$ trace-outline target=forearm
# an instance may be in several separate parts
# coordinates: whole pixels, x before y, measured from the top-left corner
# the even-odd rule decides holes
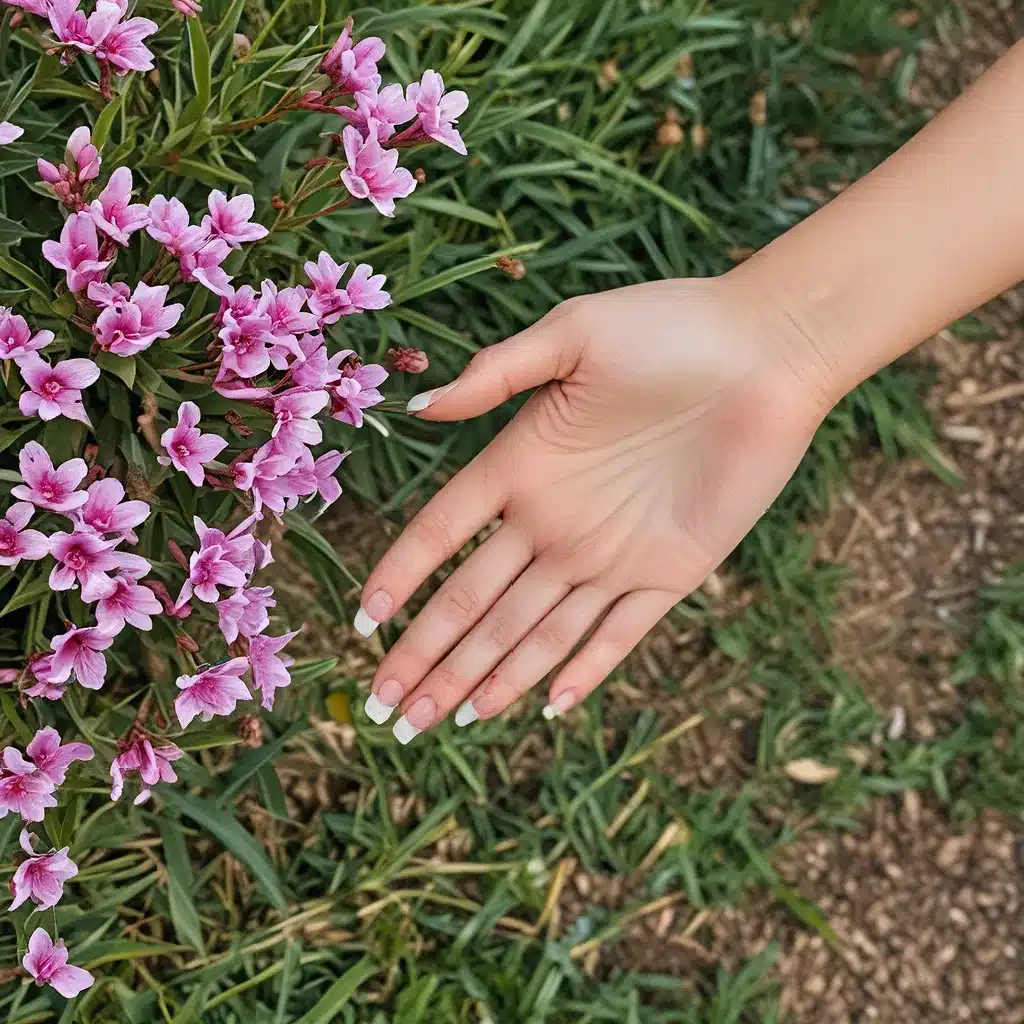
[[[1024,46],[1021,42],[919,134],[873,172],[736,269],[729,275],[779,308],[808,344],[808,360],[816,362],[835,398],[963,314],[1024,278]]]

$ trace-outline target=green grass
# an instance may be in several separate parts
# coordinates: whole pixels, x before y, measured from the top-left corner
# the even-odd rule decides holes
[[[671,760],[696,726],[595,696],[572,724],[544,725],[535,712],[458,732],[448,726],[407,750],[353,712],[363,680],[345,678],[328,650],[303,665],[287,698],[267,720],[263,748],[243,752],[225,729],[196,732],[177,787],[141,812],[109,805],[103,778],[85,775],[61,821],[46,822],[84,869],[55,915],[77,958],[102,978],[76,1005],[12,979],[0,988],[0,1012],[8,1022],[222,1024],[513,1024],[748,1024],[779,1019],[769,951],[735,974],[694,969],[684,979],[612,966],[610,954],[636,924],[674,900],[679,931],[700,912],[769,891],[806,927],[829,933],[816,909],[778,883],[772,857],[808,821],[845,828],[873,801],[909,787],[929,789],[961,816],[985,806],[1017,807],[1024,770],[1024,730],[996,749],[1000,710],[979,703],[959,728],[929,744],[873,740],[881,719],[852,678],[829,664],[829,620],[842,570],[814,563],[802,522],[823,513],[857,451],[878,444],[892,457],[922,455],[940,472],[916,379],[896,368],[863,385],[828,418],[792,485],[737,553],[732,569],[758,590],[755,604],[727,622],[699,595],[674,613],[726,660],[707,691],[704,713],[719,716],[728,686],[751,693],[747,764],[714,790],[677,786]],[[267,31],[253,64],[215,84],[213,104],[226,124],[266,109],[274,89],[257,85],[237,104],[224,101],[291,50],[309,24],[320,43],[352,12],[361,32],[385,35],[397,78],[434,66],[474,101],[464,123],[471,160],[429,154],[427,182],[390,223],[347,209],[253,255],[250,270],[294,280],[296,257],[321,246],[388,272],[396,306],[346,328],[344,340],[371,359],[397,343],[425,348],[433,364],[425,380],[399,378],[383,411],[391,439],[364,430],[347,468],[346,489],[390,516],[485,445],[511,409],[459,427],[437,428],[400,415],[405,394],[448,380],[478,348],[510,335],[566,297],[663,276],[718,273],[731,266],[730,250],[761,245],[814,209],[820,190],[863,174],[918,125],[904,98],[930,11],[914,30],[894,27],[895,2],[824,0],[806,22],[797,3],[552,0],[346,7],[298,0],[276,6],[236,5],[252,40]],[[192,205],[223,175],[242,175],[263,204],[294,189],[302,162],[322,151],[322,119],[303,116],[245,138],[200,134],[178,142],[162,97],[185,103],[196,89],[179,21],[169,20],[161,35],[161,84],[138,82],[130,117],[120,111],[109,125],[111,142],[143,172],[152,191],[174,188]],[[1014,708],[1021,680],[1020,579],[993,590],[979,641],[962,664],[961,679],[993,676]],[[0,244],[55,229],[54,209],[33,190],[27,161],[17,151],[0,154],[4,188]],[[354,572],[296,520],[292,545],[320,582],[323,619],[349,614]],[[58,145],[89,104],[60,80],[25,100],[16,119]],[[574,871],[630,879],[622,898],[591,904],[564,934],[553,915]],[[9,107],[38,56],[4,28],[0,58]],[[904,48],[890,75],[866,88],[854,55]],[[785,765],[807,757],[840,770],[835,780],[812,788],[791,781]],[[11,964],[29,919],[26,911],[0,919],[0,964]],[[677,109],[687,140],[677,148],[658,148],[654,136],[667,108]],[[5,743],[28,727],[15,701],[0,693]],[[528,274],[515,282],[491,268],[499,253],[518,254]],[[0,646],[14,651],[35,622],[3,623]],[[226,0],[210,0],[203,23],[228,25]],[[0,821],[0,854],[12,856],[18,828]],[[5,276],[5,297],[32,303],[23,281]],[[751,124],[750,98],[765,90],[767,121]],[[8,251],[35,267],[38,238]],[[856,745],[875,751],[864,765],[848,756]],[[692,78],[680,75],[680,54],[692,55]],[[108,707],[106,713],[127,726],[131,712]],[[707,144],[692,144],[699,123]]]

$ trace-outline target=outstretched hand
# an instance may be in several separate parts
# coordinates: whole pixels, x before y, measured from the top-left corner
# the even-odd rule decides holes
[[[598,685],[670,608],[702,583],[763,514],[793,472],[830,403],[826,368],[817,363],[812,345],[779,310],[727,276],[718,279],[668,281],[634,286],[564,303],[522,334],[480,352],[456,381],[412,400],[408,410],[430,421],[454,421],[480,415],[523,390],[537,389],[512,422],[417,514],[367,579],[355,627],[366,636],[400,609],[424,580],[492,520],[500,519],[500,527],[449,576],[382,660],[366,712],[381,723],[402,707],[394,733],[404,744],[454,711],[460,726],[498,715],[558,666],[544,713],[550,718],[573,707]]]

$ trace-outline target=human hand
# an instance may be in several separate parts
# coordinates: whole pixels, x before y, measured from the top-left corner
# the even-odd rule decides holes
[[[449,576],[382,660],[366,708],[371,718],[384,723],[399,703],[403,713],[393,730],[403,744],[456,710],[459,725],[496,716],[568,658],[550,686],[547,718],[570,709],[596,687],[670,608],[703,582],[763,514],[793,472],[821,419],[835,399],[817,351],[782,312],[729,275],[718,279],[667,281],[634,286],[564,303],[521,335],[479,352],[456,382],[413,399],[408,407],[426,420],[451,421],[483,414],[522,390],[538,388],[507,428],[418,513],[368,578],[355,627],[366,636],[401,607],[423,581],[486,525],[499,517],[502,525]]]

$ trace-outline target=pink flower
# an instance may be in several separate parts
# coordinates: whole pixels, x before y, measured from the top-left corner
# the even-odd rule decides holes
[[[24,446],[19,454],[19,465],[24,484],[12,488],[12,496],[16,498],[56,512],[68,512],[81,507],[88,499],[87,492],[75,490],[88,473],[88,468],[82,459],[71,459],[55,469],[48,453],[38,442],[31,441]]]
[[[0,566],[15,568],[21,559],[38,560],[49,554],[49,540],[40,532],[26,527],[35,509],[30,502],[19,502],[12,505],[0,521]]]
[[[24,134],[24,129],[8,121],[4,121],[0,123],[0,145],[7,145],[14,142]]]
[[[265,504],[279,514],[284,511],[287,501],[293,494],[284,477],[295,464],[296,457],[285,452],[280,452],[272,442],[260,447],[248,461],[237,461],[233,464],[234,484],[241,491],[252,491],[255,510],[259,510]],[[294,507],[298,499],[297,493],[289,507]]]
[[[59,243],[48,239],[42,243],[43,256],[55,267],[66,271],[68,288],[73,292],[82,291],[90,282],[100,280],[112,260],[100,260],[98,235],[94,221],[88,212],[82,211],[71,215],[64,224]]]
[[[114,578],[115,590],[107,596],[100,599],[96,607],[97,625],[102,632],[115,637],[124,627],[126,623],[139,630],[150,631],[153,625],[151,616],[161,614],[163,609],[160,601],[149,587],[140,584],[132,577],[124,574],[120,574]]]
[[[95,283],[89,285],[89,298],[104,307],[92,329],[101,348],[120,356],[131,356],[147,349],[156,339],[169,337],[171,329],[177,324],[184,310],[183,304],[164,305],[168,291],[168,285],[152,286],[140,281],[129,300],[114,286]]]
[[[230,254],[231,249],[227,242],[219,238],[205,240],[200,247],[191,253],[183,253],[180,257],[180,267],[183,281],[197,281],[215,294],[223,297],[229,292],[231,278],[220,266]]]
[[[345,289],[351,309],[342,309],[342,315],[384,308],[391,303],[391,295],[382,289],[387,277],[382,274],[374,275],[372,266],[366,264],[359,264],[346,285]]]
[[[50,573],[49,584],[54,591],[64,591],[72,589],[76,584],[80,585],[82,600],[89,604],[113,593],[115,586],[107,572],[118,568],[118,561],[112,552],[118,540],[104,540],[91,531],[78,529],[72,533],[57,531],[50,536],[50,551],[57,563]]]
[[[68,767],[75,761],[88,761],[94,757],[94,750],[90,745],[81,742],[61,743],[60,734],[53,727],[46,727],[37,732],[26,748],[26,753],[41,773],[49,779],[56,788],[64,783]]]
[[[225,194],[219,190],[212,190],[208,198],[209,214],[203,217],[202,228],[212,237],[220,238],[233,248],[238,248],[244,243],[256,241],[269,235],[269,230],[262,225],[250,222],[255,208],[252,194],[243,194],[228,200]]]
[[[238,636],[255,637],[269,626],[269,615],[267,609],[275,607],[277,602],[273,598],[273,587],[243,587],[227,598],[217,603],[219,627],[227,644],[234,643]]]
[[[187,604],[181,607],[176,606],[175,602],[165,584],[158,580],[145,580],[142,585],[153,593],[157,599],[165,615],[171,618],[184,619],[190,617],[192,610]]]
[[[24,416],[37,415],[46,422],[62,415],[91,425],[90,421],[82,403],[81,389],[95,383],[100,373],[99,368],[91,359],[79,358],[64,360],[52,366],[40,357],[37,352],[31,352],[21,358],[18,365],[23,379],[30,390],[22,393],[19,400],[19,407]]]
[[[117,802],[123,791],[124,775],[133,771],[138,771],[145,785],[133,802],[138,806],[148,800],[151,794],[151,787],[160,782],[173,783],[177,781],[177,775],[171,766],[172,762],[183,756],[183,751],[174,744],[169,742],[156,747],[146,737],[137,740],[125,749],[111,764],[110,773],[112,779],[111,800]]]
[[[72,627],[66,633],[51,639],[51,647],[54,653],[46,675],[47,682],[60,683],[67,682],[73,673],[79,683],[88,689],[95,690],[102,688],[107,668],[105,657],[101,652],[110,647],[114,638],[96,627]]]
[[[93,975],[86,970],[67,963],[68,953],[62,940],[54,944],[44,929],[38,927],[29,939],[28,950],[22,961],[22,966],[35,980],[38,986],[48,984],[64,997],[71,999],[90,987],[94,981]]]
[[[13,898],[8,910],[13,911],[31,898],[41,912],[56,905],[62,897],[64,883],[78,874],[78,869],[68,856],[70,847],[65,847],[58,851],[52,850],[46,854],[36,854],[33,848],[31,834],[26,828],[20,834],[20,844],[29,857],[19,866],[10,883],[10,888]]]
[[[268,345],[276,345],[277,339],[271,330],[272,322],[268,315],[258,313],[243,317],[237,322],[228,311],[224,317],[224,326],[218,334],[223,343],[221,370],[217,377],[222,377],[226,371],[247,379],[252,379],[267,371],[271,365]]]
[[[189,563],[189,574],[176,603],[176,607],[180,607],[194,595],[200,600],[209,603],[216,603],[220,597],[218,586],[237,588],[245,585],[247,572],[236,564],[238,553],[232,544],[228,542],[221,531],[208,530],[206,538],[201,538],[200,549],[191,555]],[[217,543],[217,536],[224,539],[223,543]]]
[[[46,18],[48,14],[48,0],[4,0],[10,6],[24,10],[41,17]]]
[[[186,17],[197,17],[202,11],[202,7],[194,0],[172,0],[172,6],[180,13]]]
[[[298,630],[276,637],[260,635],[251,637],[249,653],[254,688],[260,690],[262,695],[261,706],[269,711],[273,708],[276,689],[286,687],[292,682],[288,668],[294,663],[294,659],[287,655],[279,655],[280,650],[298,634]]]
[[[203,721],[210,721],[214,715],[228,715],[234,711],[237,701],[251,699],[251,694],[240,678],[248,669],[249,665],[245,658],[236,658],[193,675],[183,675],[177,679],[176,685],[182,692],[175,701],[175,710],[180,724],[183,729],[198,715]]]
[[[275,399],[274,406],[275,423],[272,432],[272,437],[277,439],[278,451],[297,451],[303,445],[319,445],[323,439],[322,428],[314,417],[328,405],[330,397],[326,391],[313,391],[291,390]]]
[[[126,167],[120,167],[115,170],[98,198],[91,203],[89,211],[97,227],[109,237],[122,246],[128,246],[129,236],[147,225],[149,221],[149,209],[146,204],[131,204],[133,184],[131,171]]]
[[[24,317],[14,314],[7,307],[0,307],[0,360],[19,360],[30,353],[40,350],[47,346],[54,338],[54,333],[45,329],[33,335]]]
[[[4,749],[2,757],[3,773],[0,777],[0,818],[4,818],[12,810],[18,813],[25,821],[34,822],[43,821],[46,808],[58,806],[53,794],[56,787],[51,779],[42,773],[15,748],[9,746]]]
[[[107,33],[95,41],[94,54],[97,60],[111,64],[119,77],[131,71],[148,71],[154,69],[153,54],[141,41],[158,31],[158,25],[149,19],[138,17],[115,23]],[[96,10],[106,6],[105,0],[99,0]],[[127,7],[126,2],[121,12],[122,17]],[[93,15],[90,19],[90,32],[92,19]]]
[[[395,199],[407,197],[415,190],[416,181],[409,169],[398,167],[399,152],[393,149],[384,150],[377,136],[377,122],[372,118],[368,125],[370,136],[364,139],[358,129],[349,125],[343,131],[343,144],[349,167],[341,173],[342,182],[355,199],[369,199],[378,211],[386,217],[394,217]]]
[[[271,350],[271,359],[277,369],[286,370],[290,364],[285,355],[289,353],[300,362],[305,358],[296,337],[318,329],[318,316],[302,310],[307,300],[306,290],[301,287],[279,289],[271,280],[264,280],[261,286],[261,296],[257,309],[258,313],[268,316],[271,322],[270,330],[278,341],[278,346]]]
[[[28,696],[54,700],[63,699],[68,681],[60,682],[55,681],[52,676],[52,670],[53,654],[47,655],[38,655],[29,660],[29,668],[37,682],[24,691]]]
[[[146,229],[148,234],[167,249],[175,257],[194,254],[208,239],[207,234],[199,227],[190,225],[190,218],[187,208],[176,198],[168,199],[159,193],[150,201],[149,208],[150,220]]]
[[[426,70],[419,83],[408,85],[407,96],[415,105],[419,120],[413,130],[403,133],[402,141],[415,141],[417,135],[428,137],[447,146],[464,157],[467,153],[465,145],[454,124],[468,107],[468,97],[464,91],[454,91],[446,94],[442,76],[433,70]]]
[[[365,138],[369,133],[369,122],[373,119],[378,140],[383,144],[394,135],[395,127],[409,121],[417,115],[416,105],[406,98],[402,85],[392,84],[379,91],[372,88],[355,93],[356,107],[352,108],[343,106],[336,108],[338,113],[346,118]]]
[[[371,407],[383,401],[384,397],[376,388],[389,376],[384,367],[377,364],[368,364],[354,369],[346,367],[342,379],[328,389],[331,396],[331,414],[332,418],[356,427],[361,427],[363,423],[363,409]]]
[[[78,180],[83,183],[94,179],[98,177],[101,165],[101,158],[98,150],[91,142],[91,132],[89,126],[81,126],[72,133],[68,140],[66,155],[69,163],[74,162]]]
[[[73,46],[86,52],[91,52],[94,48],[93,34],[90,30],[90,19],[78,8],[79,0],[50,0],[48,13],[51,26],[58,40],[67,45]],[[103,13],[99,9],[91,16],[93,32],[101,32],[101,26],[106,26],[103,31],[109,30],[109,25],[120,17],[120,11],[115,4],[105,3]],[[68,63],[70,58],[62,57],[62,63]]]
[[[342,33],[320,63],[319,70],[329,76],[336,87],[348,93],[379,87],[381,79],[377,69],[377,62],[383,58],[386,49],[383,40],[377,37],[368,37],[353,45],[350,28],[346,26]]]
[[[199,430],[200,414],[199,407],[190,401],[179,404],[177,425],[165,431],[161,437],[161,443],[169,456],[159,456],[158,461],[164,465],[171,465],[188,476],[194,487],[202,486],[205,478],[204,465],[214,460],[228,444],[227,440],[211,433],[204,434]]]
[[[317,489],[320,497],[324,503],[325,508],[338,499],[342,493],[341,485],[337,481],[334,476],[341,463],[347,456],[348,452],[333,451],[323,454],[315,460],[313,472],[317,482]]]
[[[341,373],[334,361],[328,359],[326,345],[322,336],[318,334],[309,334],[299,339],[299,346],[303,354],[303,361],[290,366],[291,378],[295,384],[305,390],[315,391],[324,390],[328,385],[341,378]]]
[[[340,289],[339,282],[349,263],[339,265],[325,252],[321,252],[317,263],[307,262],[303,267],[314,288],[308,295],[308,307],[326,324],[333,324],[342,317],[369,309],[382,309],[392,302],[390,294],[382,289],[386,279],[385,275],[373,275],[373,268],[367,264],[358,265],[346,287]]]
[[[78,513],[79,522],[100,534],[115,534],[133,544],[138,542],[132,529],[148,519],[151,510],[147,503],[139,500],[123,501],[125,490],[120,481],[111,477],[93,482],[87,490],[87,500]]]

